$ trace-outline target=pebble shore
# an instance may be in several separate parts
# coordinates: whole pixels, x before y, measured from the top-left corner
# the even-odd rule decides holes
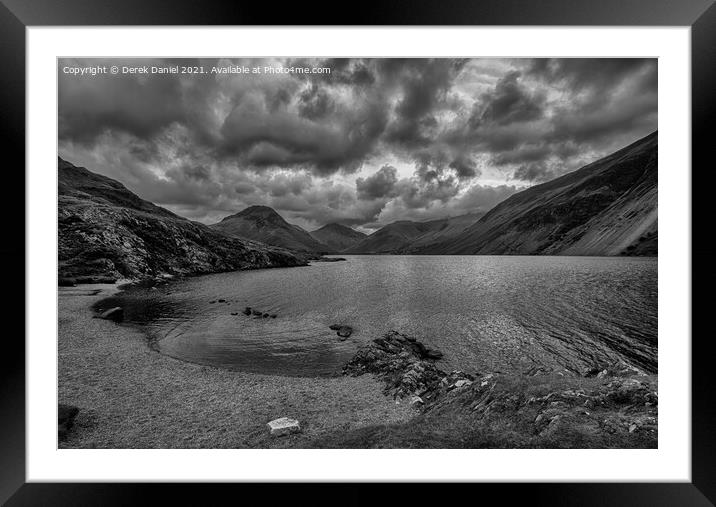
[[[240,372],[182,362],[151,350],[147,345],[145,336],[138,330],[94,317],[91,305],[117,292],[117,285],[95,284],[59,288],[58,401],[80,408],[70,433],[59,444],[60,448],[255,448],[310,447],[311,442],[325,434],[353,430],[372,425],[407,421],[416,414],[407,403],[397,403],[382,394],[383,384],[372,376],[323,378],[282,377]],[[280,416],[300,420],[301,433],[278,438],[270,436],[266,424]]]

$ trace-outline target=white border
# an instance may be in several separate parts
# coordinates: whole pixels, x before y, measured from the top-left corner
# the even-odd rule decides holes
[[[681,28],[282,28],[56,28],[32,27],[27,30],[27,304],[27,481],[317,480],[606,481],[690,481],[690,336],[690,28]],[[659,58],[659,199],[660,203],[659,316],[659,450],[133,450],[56,450],[56,365],[56,154],[56,57],[62,56],[158,56],[512,56],[647,56]]]

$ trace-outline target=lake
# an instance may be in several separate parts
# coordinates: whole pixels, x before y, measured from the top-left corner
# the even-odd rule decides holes
[[[117,304],[125,308],[125,322],[143,328],[152,347],[164,354],[187,361],[246,371],[293,376],[336,376],[360,345],[392,329],[408,334],[443,352],[442,370],[460,369],[467,372],[526,371],[537,366],[580,371],[596,364],[625,361],[653,373],[657,368],[657,258],[509,256],[345,256],[346,262],[316,262],[307,267],[233,272],[181,279],[157,285],[131,287],[99,305],[105,308]],[[344,342],[327,326],[340,323],[353,327],[354,333]],[[240,312],[247,306],[273,315],[277,318],[249,317]]]

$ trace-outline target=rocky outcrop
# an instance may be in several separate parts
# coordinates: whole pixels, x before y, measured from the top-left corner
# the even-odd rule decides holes
[[[116,181],[81,168],[59,159],[58,166],[58,237],[59,277],[66,280],[106,281],[121,278],[151,278],[162,274],[185,275],[248,269],[307,265],[307,257],[279,248],[227,236],[204,225],[190,221],[138,197]]]
[[[580,375],[566,370],[555,371],[542,367],[535,367],[526,372],[469,374],[456,370],[447,375],[413,345],[415,341],[399,333],[392,332],[359,350],[357,354],[345,367],[344,373],[352,375],[372,373],[386,382],[386,393],[402,398],[419,413],[414,418],[401,425],[381,425],[328,435],[316,443],[316,447],[381,448],[389,447],[490,448],[656,448],[658,441],[658,406],[657,377],[628,364],[596,365]]]
[[[66,439],[68,433],[73,426],[75,417],[79,414],[79,408],[71,405],[63,404],[58,404],[58,438],[62,440]]]
[[[395,331],[390,332],[359,349],[355,356],[347,363],[343,370],[344,374],[354,376],[371,373],[382,379],[386,383],[385,392],[400,398],[413,395],[420,396],[435,390],[443,379],[447,377],[446,373],[436,367],[435,362],[442,354],[438,351],[430,349],[414,338]]]

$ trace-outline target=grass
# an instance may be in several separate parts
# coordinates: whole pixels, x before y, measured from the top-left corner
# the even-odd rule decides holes
[[[605,376],[601,378],[588,378],[550,373],[536,376],[516,375],[501,375],[488,379],[480,378],[468,388],[438,393],[437,400],[428,403],[422,414],[404,423],[375,425],[346,432],[327,433],[314,441],[313,446],[319,448],[642,448],[655,448],[657,444],[657,405],[655,376],[631,375],[624,377]]]

